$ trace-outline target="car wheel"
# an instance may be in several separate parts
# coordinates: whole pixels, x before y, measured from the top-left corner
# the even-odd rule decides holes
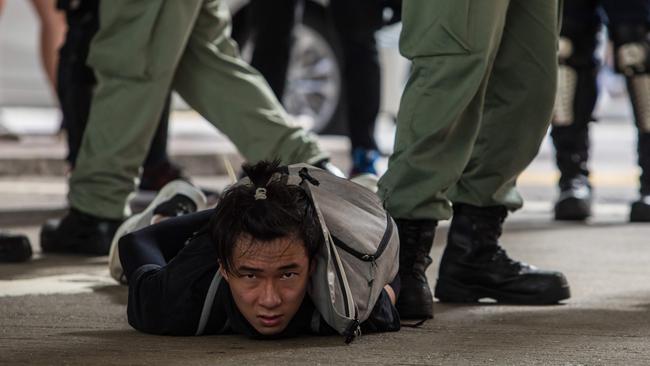
[[[293,116],[300,125],[307,129],[318,133],[337,134],[345,132],[341,118],[342,112],[342,84],[340,56],[339,48],[327,19],[327,10],[316,3],[306,2],[302,22],[296,25],[294,29],[294,39],[287,76],[287,84],[282,102],[286,110]],[[250,61],[254,45],[250,39],[250,29],[246,23],[246,6],[233,15],[234,36],[240,44],[243,58]]]

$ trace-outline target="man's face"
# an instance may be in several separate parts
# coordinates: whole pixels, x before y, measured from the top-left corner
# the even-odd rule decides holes
[[[242,235],[234,248],[232,262],[235,273],[228,273],[221,267],[220,271],[229,284],[236,305],[248,322],[260,333],[264,335],[271,335],[279,333],[284,330],[300,307],[306,293],[310,272],[309,260],[302,240],[294,237],[284,237],[268,242],[251,242],[250,236]]]

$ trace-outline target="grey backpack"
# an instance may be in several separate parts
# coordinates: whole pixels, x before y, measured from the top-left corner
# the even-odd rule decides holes
[[[314,330],[318,331],[320,316],[331,327],[346,338],[347,344],[360,334],[360,324],[368,318],[385,285],[393,280],[398,270],[399,239],[394,221],[385,211],[379,198],[374,192],[352,181],[334,176],[330,173],[306,164],[288,165],[288,183],[301,186],[311,199],[319,218],[325,240],[325,244],[316,255],[316,268],[311,278],[308,293],[318,311],[315,315],[311,325]],[[202,334],[207,322],[221,276],[218,271],[208,291],[196,335]],[[246,177],[237,184],[246,184]]]
[[[398,270],[399,239],[393,220],[384,209],[380,200],[375,193],[356,183],[335,176],[327,172],[305,164],[289,165],[289,184],[296,184],[302,186],[311,198],[318,215],[325,239],[325,244],[316,257],[316,270],[311,279],[309,294],[323,319],[338,332],[346,337],[348,343],[356,336],[360,334],[360,323],[368,318],[384,286],[393,280]]]

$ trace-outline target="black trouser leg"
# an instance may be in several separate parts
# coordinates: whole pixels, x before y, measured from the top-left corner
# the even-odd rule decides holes
[[[164,108],[162,112],[160,121],[150,147],[150,149],[143,164],[144,167],[152,167],[159,166],[168,162],[169,160],[167,152],[167,146],[168,136],[171,95],[167,97],[167,99]]]
[[[287,80],[287,74],[293,40],[292,34],[294,25],[297,0],[254,0],[249,6],[249,23],[253,28],[253,40],[255,47],[251,61],[251,65],[257,69],[265,77],[278,99],[282,100]]]
[[[610,35],[614,45],[614,51],[617,71],[625,75],[628,91],[633,109],[635,121],[638,131],[638,164],[641,169],[640,184],[640,199],[631,204],[630,221],[635,222],[650,222],[650,42],[648,38],[650,34],[650,27],[648,23],[650,16],[650,3],[642,0],[631,0],[622,4],[606,1],[604,6],[610,21]]]
[[[382,8],[377,0],[331,0],[331,10],[333,21],[343,50],[343,69],[345,93],[347,97],[348,119],[349,133],[352,149],[377,150],[374,135],[375,124],[380,106],[381,74],[375,33],[382,26]]]
[[[88,117],[93,90],[96,80],[91,69],[86,66],[85,62],[92,38],[98,29],[97,9],[98,1],[90,1],[85,3],[85,7],[74,10],[66,10],[66,16],[68,27],[64,43],[60,50],[60,56],[57,74],[57,92],[63,117],[63,125],[67,131],[68,141],[68,154],[67,159],[70,165],[74,167]]]
[[[601,24],[601,20],[596,11],[596,5],[594,1],[575,0],[564,3],[563,27],[561,33],[559,57],[560,69],[556,104],[551,135],[556,149],[556,162],[561,173],[560,188],[566,187],[574,178],[581,176],[588,177],[587,163],[589,156],[589,144],[588,125],[592,120],[592,114],[597,100],[598,90],[597,85],[598,63],[594,55],[597,44],[596,36]]]

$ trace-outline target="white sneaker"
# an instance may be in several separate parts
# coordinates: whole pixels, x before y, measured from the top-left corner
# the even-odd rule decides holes
[[[180,180],[175,180],[164,186],[145,210],[132,216],[122,223],[113,237],[109,253],[109,271],[112,278],[123,284],[127,283],[119,257],[118,242],[124,236],[130,233],[151,225],[154,217],[154,211],[160,206],[168,202],[175,196],[179,195],[189,198],[195,205],[197,209],[192,208],[188,211],[186,207],[182,210],[184,214],[199,211],[206,208],[207,202],[205,195],[196,187],[186,181]]]
[[[370,173],[365,173],[356,176],[349,180],[362,186],[375,193],[379,192],[378,191],[378,184],[379,178],[377,175]]]

